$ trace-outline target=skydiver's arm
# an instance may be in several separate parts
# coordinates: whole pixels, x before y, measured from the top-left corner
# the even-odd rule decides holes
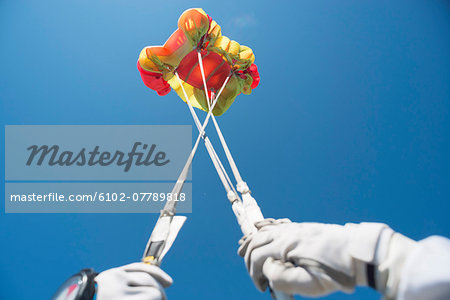
[[[370,223],[339,225],[312,223],[293,223],[287,220],[266,220],[258,224],[258,232],[241,240],[239,254],[245,257],[245,261],[250,274],[257,287],[264,291],[268,283],[275,289],[285,292],[307,296],[322,296],[337,291],[352,292],[356,286],[370,286],[379,291],[388,299],[426,299],[433,300],[450,299],[450,241],[444,238],[431,238],[420,242],[416,242],[394,231],[384,224]],[[267,261],[276,262],[266,265]]]
[[[450,299],[450,240],[446,238],[438,236],[433,236],[418,242],[417,248],[408,255],[405,261],[400,280],[398,290],[398,300],[416,300],[420,299],[439,300]]]

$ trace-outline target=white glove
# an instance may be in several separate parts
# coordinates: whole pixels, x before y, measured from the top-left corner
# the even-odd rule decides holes
[[[286,219],[278,220],[268,219],[254,224],[259,230],[255,233],[248,236],[244,236],[240,241],[239,255],[243,256],[249,273],[258,289],[264,291],[269,283],[273,289],[292,294],[299,294],[305,296],[322,296],[337,291],[351,292],[356,285],[368,285],[380,291],[389,297],[396,295],[400,272],[405,254],[415,246],[415,242],[399,234],[394,233],[390,228],[383,224],[375,223],[348,224],[344,226],[338,225],[314,223],[293,223]]]
[[[158,267],[142,263],[132,263],[132,264],[110,269],[100,273],[95,279],[97,286],[96,300],[165,300],[166,296],[164,290],[172,284],[172,278]]]

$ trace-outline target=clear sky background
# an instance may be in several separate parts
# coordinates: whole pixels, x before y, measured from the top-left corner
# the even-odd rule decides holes
[[[175,29],[179,15],[189,7],[201,7],[221,25],[223,34],[253,48],[262,82],[251,96],[240,96],[219,122],[245,179],[268,217],[287,217],[293,220],[338,223],[368,221],[384,222],[416,240],[435,234],[450,236],[450,2],[440,1],[263,1],[0,1],[0,74],[1,124],[193,124],[187,108],[175,94],[160,97],[143,85],[136,67],[137,56],[144,46],[162,44]],[[156,218],[156,214],[6,214],[1,200],[0,225],[0,299],[47,299],[68,276],[85,267],[93,267],[98,271],[139,260]],[[162,266],[174,279],[174,285],[166,291],[170,299],[270,299],[254,288],[241,259],[236,253],[240,232],[218,178],[203,147],[198,151],[193,168],[193,211]],[[360,287],[354,295],[339,293],[326,299],[379,299],[378,293]],[[213,142],[219,142],[209,127]],[[0,154],[4,157],[4,144]]]

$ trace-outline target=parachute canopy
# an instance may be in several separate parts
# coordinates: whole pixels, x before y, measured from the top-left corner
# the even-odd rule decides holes
[[[169,38],[163,46],[152,46],[146,47],[141,51],[137,65],[144,83],[148,87],[154,90],[161,96],[168,94],[172,88],[186,102],[180,83],[182,84],[191,104],[197,108],[207,111],[209,106],[205,92],[203,78],[198,58],[200,52],[206,83],[206,88],[209,95],[217,93],[225,82],[227,82],[213,110],[214,115],[221,115],[228,109],[240,93],[249,94],[256,88],[260,80],[257,68],[254,63],[255,57],[252,50],[248,47],[240,44],[222,35],[220,26],[200,8],[187,9],[178,20],[178,28]],[[230,76],[228,82],[225,80]],[[176,73],[181,80],[177,78]]]

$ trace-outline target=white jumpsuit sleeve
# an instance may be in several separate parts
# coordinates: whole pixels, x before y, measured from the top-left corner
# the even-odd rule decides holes
[[[450,299],[450,240],[446,238],[438,236],[433,236],[419,242],[415,248],[408,256],[404,264],[398,291],[397,300],[446,300]]]

